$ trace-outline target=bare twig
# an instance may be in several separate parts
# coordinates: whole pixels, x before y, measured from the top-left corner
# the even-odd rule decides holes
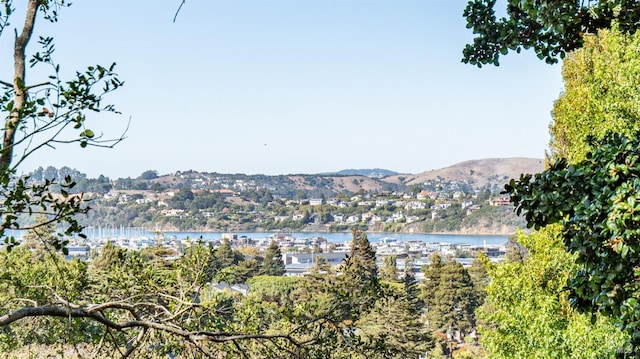
[[[182,1],[179,6],[175,14],[173,19],[173,23],[175,23],[178,15],[183,5],[185,4],[186,0],[182,0]]]
[[[41,82],[43,83],[33,84],[35,85],[30,85],[26,87],[25,86],[25,90],[29,90],[37,87],[44,86],[53,85],[49,82]]]
[[[127,345],[127,349],[125,353],[121,354],[123,359],[128,357],[136,350],[138,346],[142,341],[147,332],[147,328],[143,328],[138,334],[138,336],[134,339],[130,345]]]
[[[243,358],[248,359],[248,357],[245,352],[241,349],[238,343],[234,341],[233,343],[235,347],[242,356]]]

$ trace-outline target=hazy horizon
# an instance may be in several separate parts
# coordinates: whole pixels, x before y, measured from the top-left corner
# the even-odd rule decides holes
[[[523,157],[505,157],[501,158],[491,158],[473,159],[465,160],[441,167],[428,169],[416,172],[400,172],[390,168],[370,167],[372,168],[344,168],[331,171],[310,173],[304,172],[295,172],[271,174],[242,172],[228,172],[201,170],[195,168],[187,169],[177,169],[167,172],[163,172],[153,168],[148,168],[143,170],[139,173],[123,177],[121,176],[112,176],[107,173],[99,173],[96,175],[92,175],[82,170],[83,169],[62,165],[63,166],[44,165],[38,166],[28,171],[24,171],[23,174],[31,173],[39,167],[45,169],[50,166],[59,169],[66,167],[88,175],[89,178],[95,178],[101,175],[103,175],[112,179],[121,178],[137,178],[144,172],[149,170],[157,172],[159,176],[169,175],[182,172],[192,171],[202,173],[238,174],[251,175],[265,175],[269,176],[288,175],[332,175],[344,171],[371,171],[380,170],[393,172],[399,175],[404,175],[417,174],[425,172],[444,169],[468,162],[489,160],[496,159],[528,159],[532,160],[543,161],[545,158]]]

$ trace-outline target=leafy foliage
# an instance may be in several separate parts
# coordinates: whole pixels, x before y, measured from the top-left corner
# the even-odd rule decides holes
[[[571,307],[564,289],[567,280],[578,266],[575,261],[577,255],[568,253],[563,248],[559,234],[561,229],[559,225],[551,225],[531,235],[519,233],[516,240],[528,250],[530,256],[523,262],[508,261],[501,264],[488,266],[491,280],[487,288],[487,298],[483,307],[478,312],[481,332],[480,339],[492,358],[520,358],[524,357],[547,358],[612,358],[625,341],[625,335],[614,327],[610,320],[600,315],[595,315],[593,322],[590,315],[576,312]]]
[[[519,52],[523,49],[533,48],[539,58],[549,63],[557,63],[558,57],[564,58],[566,53],[583,46],[584,34],[595,33],[600,29],[612,27],[614,23],[624,32],[635,33],[640,22],[640,4],[636,1],[621,0],[607,1],[574,1],[552,0],[535,1],[506,0],[506,16],[498,19],[495,8],[497,0],[471,0],[465,9],[463,15],[467,20],[467,28],[471,29],[476,36],[472,44],[468,44],[463,51],[463,62],[481,66],[485,64],[499,65],[499,57],[511,51]]]
[[[538,228],[555,223],[561,224],[563,242],[568,251],[576,255],[575,260],[578,267],[574,275],[568,280],[569,298],[574,307],[586,311],[602,313],[609,316],[630,335],[633,347],[638,348],[640,341],[640,304],[637,299],[640,294],[640,270],[638,266],[640,259],[639,231],[640,223],[640,203],[638,199],[640,188],[640,140],[609,132],[603,139],[590,141],[590,147],[595,149],[586,155],[586,159],[570,166],[565,160],[559,160],[547,170],[534,176],[524,174],[518,182],[513,180],[505,187],[516,207],[517,213],[524,213],[529,225]]]
[[[53,61],[55,46],[52,37],[42,36],[38,39],[39,50],[29,56],[26,50],[33,34],[37,17],[56,23],[59,10],[70,5],[66,0],[49,1],[30,1],[25,4],[23,28],[14,35],[13,72],[10,76],[11,82],[0,80],[0,85],[4,90],[0,95],[0,111],[4,112],[3,139],[0,148],[0,196],[4,199],[0,203],[0,236],[4,238],[10,249],[15,245],[15,239],[5,236],[6,229],[30,229],[55,223],[65,225],[61,234],[68,235],[80,232],[82,228],[74,215],[86,212],[87,208],[81,196],[71,195],[75,182],[67,175],[61,178],[45,178],[43,183],[31,183],[28,177],[16,176],[18,166],[35,152],[47,147],[53,147],[63,144],[75,143],[83,148],[89,146],[111,147],[121,141],[122,137],[111,140],[105,139],[90,128],[89,118],[96,113],[119,114],[113,105],[104,103],[104,97],[123,85],[115,72],[115,64],[108,66],[97,65],[89,66],[83,71],[75,71],[75,76],[69,79],[61,78],[61,66]],[[0,36],[14,15],[15,9],[12,1],[5,1],[0,13]],[[45,74],[43,81],[32,83],[27,81],[27,61],[34,74]],[[34,224],[26,222],[23,215],[47,217],[47,220]],[[65,241],[56,239],[49,244],[58,250],[65,250]]]
[[[638,89],[640,74],[640,32],[630,36],[617,29],[601,30],[596,34],[584,35],[584,46],[570,53],[563,63],[564,90],[554,105],[553,114],[553,121],[550,126],[551,141],[550,146],[552,159],[565,158],[571,163],[583,160],[590,148],[587,140],[589,136],[601,138],[609,131],[630,135],[637,133],[640,128],[640,93]]]

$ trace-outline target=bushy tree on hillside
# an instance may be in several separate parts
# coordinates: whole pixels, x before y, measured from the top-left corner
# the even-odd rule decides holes
[[[152,180],[158,178],[158,171],[154,170],[145,170],[138,178],[138,179],[145,180]]]

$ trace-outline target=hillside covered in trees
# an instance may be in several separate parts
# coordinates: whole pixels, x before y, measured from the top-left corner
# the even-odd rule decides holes
[[[28,176],[30,183],[42,183],[48,180],[60,180],[68,176],[77,183],[70,192],[84,194],[90,201],[91,211],[79,220],[86,226],[144,227],[161,230],[256,231],[290,230],[323,232],[349,230],[354,224],[370,231],[382,232],[504,234],[514,233],[516,228],[525,223],[515,215],[509,203],[501,199],[500,192],[509,175],[519,176],[525,169],[537,170],[541,160],[505,159],[493,159],[467,162],[443,169],[429,172],[430,176],[418,175],[378,178],[350,175],[286,175],[276,176],[210,173],[190,171],[161,175],[151,169],[134,178],[111,179],[103,175],[93,179],[71,168],[39,168]]]

